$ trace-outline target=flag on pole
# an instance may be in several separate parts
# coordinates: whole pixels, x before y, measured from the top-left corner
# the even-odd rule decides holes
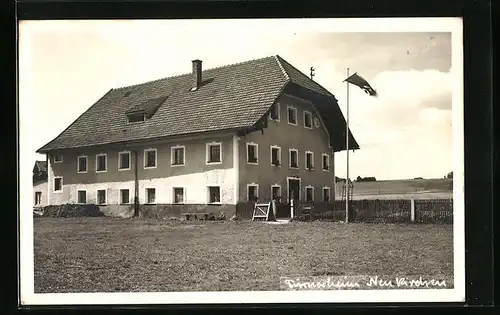
[[[378,96],[377,92],[375,91],[365,79],[356,73],[353,74],[343,81],[345,81],[355,85],[361,88],[363,91],[371,96]]]

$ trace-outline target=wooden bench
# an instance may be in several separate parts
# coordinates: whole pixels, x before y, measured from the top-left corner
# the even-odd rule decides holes
[[[187,220],[192,220],[190,219],[199,220],[207,220],[209,215],[211,215],[211,213],[205,212],[201,213],[183,213],[182,212],[181,217],[183,217]]]

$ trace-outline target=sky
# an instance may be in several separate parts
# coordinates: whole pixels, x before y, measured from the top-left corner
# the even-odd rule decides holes
[[[344,114],[346,110],[346,67],[364,77],[379,94],[375,99],[351,84],[349,98],[350,127],[361,148],[350,155],[350,178],[372,176],[380,180],[421,177],[428,178],[441,178],[453,169],[452,112],[452,95],[453,79],[451,33],[443,31],[423,32],[379,32],[369,28],[356,32],[338,32],[339,28],[324,23],[320,28],[302,18],[300,22],[264,22],[255,20],[246,22],[222,21],[22,21],[19,30],[19,110],[21,137],[21,145],[30,155],[32,162],[46,158],[34,152],[54,138],[110,89],[190,72],[192,59],[201,59],[205,69],[278,54],[308,76],[311,65],[315,68],[315,80],[335,95]],[[346,153],[335,153],[335,171],[337,176],[346,177]]]

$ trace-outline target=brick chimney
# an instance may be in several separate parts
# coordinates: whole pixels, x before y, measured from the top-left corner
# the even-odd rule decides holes
[[[192,67],[193,85],[192,90],[196,90],[200,87],[202,80],[202,61],[197,59],[192,61]]]

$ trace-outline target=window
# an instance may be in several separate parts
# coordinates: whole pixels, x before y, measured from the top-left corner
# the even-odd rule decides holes
[[[62,177],[55,177],[54,180],[54,192],[60,192],[62,191],[63,181]]]
[[[213,163],[214,164],[221,163],[222,161],[221,143],[210,143],[208,144],[207,145],[207,164]]]
[[[328,154],[322,154],[322,169],[327,171],[328,170],[330,169],[330,165],[329,156]]]
[[[219,203],[221,202],[220,193],[220,187],[218,186],[210,186],[209,189],[209,203]]]
[[[277,185],[272,185],[271,188],[271,195],[273,200],[280,199],[281,197],[281,186]]]
[[[287,109],[288,115],[288,123],[293,125],[297,125],[297,109],[289,106]]]
[[[154,204],[156,199],[155,192],[155,188],[147,188],[146,191],[146,203],[149,204]]]
[[[87,156],[79,156],[77,159],[77,172],[80,173],[86,173],[87,171]]]
[[[144,168],[156,168],[157,164],[157,153],[156,149],[147,149],[145,150],[144,151]]]
[[[137,113],[139,114],[130,114],[128,115],[128,119],[129,123],[140,122],[145,121],[146,119],[146,114],[142,113]]]
[[[77,203],[81,204],[85,204],[87,201],[86,195],[86,191],[84,190],[78,190],[77,195]]]
[[[310,202],[314,201],[314,190],[313,186],[306,186],[305,191],[305,196],[306,202]]]
[[[119,162],[118,169],[121,170],[130,170],[130,152],[126,151],[127,152],[120,152],[119,155]]]
[[[123,204],[129,204],[130,202],[130,196],[129,189],[121,189],[120,192],[120,203]]]
[[[307,111],[304,111],[304,127],[310,129],[312,129],[312,113]]]
[[[62,163],[63,161],[63,156],[60,154],[55,154],[54,157],[54,163]]]
[[[314,157],[313,152],[307,151],[306,154],[306,169],[311,170],[314,168]]]
[[[96,157],[96,172],[106,172],[107,168],[107,158],[106,154],[97,154]]]
[[[271,146],[271,165],[276,166],[282,165],[281,164],[281,148],[276,146]]]
[[[258,145],[253,143],[247,143],[247,163],[254,164],[258,164]]]
[[[289,152],[289,164],[290,168],[298,168],[298,151],[294,149],[290,149]]]
[[[42,192],[37,192],[39,191],[35,192],[35,205],[39,205],[41,204],[41,200]]]
[[[326,202],[330,201],[330,188],[328,187],[323,187],[322,192],[322,199],[325,203]]]
[[[174,203],[179,204],[184,203],[184,188],[176,187],[174,189],[173,187],[173,192],[174,196],[173,201],[174,199]]]
[[[280,105],[281,104],[277,103],[276,104],[272,106],[270,113],[270,119],[276,121],[280,122]]]
[[[99,205],[103,205],[106,204],[106,190],[102,189],[104,190],[97,190],[97,202]]]
[[[174,166],[183,166],[185,163],[185,147],[183,146],[176,146],[171,148],[171,165]]]
[[[254,202],[258,200],[258,185],[256,184],[248,184],[247,187],[247,195],[248,201],[254,201]]]

